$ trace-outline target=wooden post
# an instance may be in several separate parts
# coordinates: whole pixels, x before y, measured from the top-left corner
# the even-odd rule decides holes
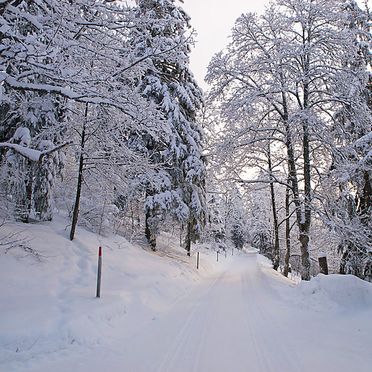
[[[227,252],[225,248],[225,258],[227,258]]]
[[[218,263],[219,254],[218,250],[217,253],[217,261]]]
[[[318,257],[319,266],[320,270],[320,273],[327,275],[328,275],[328,269],[327,258],[325,254],[320,254]]]
[[[200,256],[200,252],[197,252],[197,269],[199,269],[199,264]]]
[[[97,281],[97,285],[96,298],[100,298],[101,286],[101,282],[102,264],[102,248],[100,245],[98,255],[98,264]]]

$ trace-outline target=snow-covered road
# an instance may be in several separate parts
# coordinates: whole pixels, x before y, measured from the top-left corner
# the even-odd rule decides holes
[[[295,295],[295,290],[277,274],[261,268],[254,253],[227,258],[222,269],[212,277],[202,280],[193,290],[177,300],[167,311],[159,312],[153,319],[137,326],[135,331],[128,333],[125,328],[114,326],[109,337],[90,347],[76,345],[64,350],[46,354],[22,363],[22,371],[44,372],[91,372],[95,371],[112,372],[237,372],[241,371],[250,372],[322,372],[371,371],[372,355],[370,327],[362,329],[363,321],[371,321],[370,312],[353,314],[340,310],[328,309],[318,309],[301,302],[301,297]],[[13,370],[19,370],[16,363]]]

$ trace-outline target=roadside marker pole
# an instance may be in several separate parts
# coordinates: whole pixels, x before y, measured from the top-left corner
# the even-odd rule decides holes
[[[218,263],[219,254],[218,250],[217,253],[217,261]]]
[[[97,281],[97,285],[96,298],[100,298],[101,286],[101,282],[102,264],[102,248],[100,245],[98,253],[98,264]]]
[[[200,252],[197,252],[197,269],[199,269],[199,264],[200,256]]]

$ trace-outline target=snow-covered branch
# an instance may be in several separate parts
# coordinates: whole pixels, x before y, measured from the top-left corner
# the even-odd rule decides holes
[[[2,142],[4,143],[0,143],[0,148],[6,148],[11,149],[29,160],[35,162],[41,162],[43,158],[48,156],[57,151],[71,144],[73,142],[66,142],[56,146],[53,148],[48,150],[42,151],[25,147],[21,145],[7,142]]]

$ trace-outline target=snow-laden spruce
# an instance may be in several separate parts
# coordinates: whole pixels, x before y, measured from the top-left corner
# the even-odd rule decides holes
[[[155,164],[162,164],[163,168],[156,171],[151,179],[147,182],[146,189],[145,212],[146,236],[153,249],[156,250],[156,238],[161,224],[167,216],[173,216],[183,227],[185,231],[184,245],[189,255],[191,243],[200,236],[205,220],[204,182],[205,176],[205,167],[201,154],[202,132],[196,116],[202,104],[202,93],[189,68],[189,54],[194,35],[190,31],[189,18],[182,8],[172,0],[161,1],[155,0],[138,0],[137,17],[153,22],[142,22],[133,32],[133,42],[136,46],[138,56],[143,58],[154,46],[154,42],[158,43],[158,54],[152,54],[147,71],[139,80],[138,89],[146,99],[159,105],[167,127],[167,137],[163,140],[154,140],[142,134],[133,141],[141,146],[144,152],[150,155]]]

